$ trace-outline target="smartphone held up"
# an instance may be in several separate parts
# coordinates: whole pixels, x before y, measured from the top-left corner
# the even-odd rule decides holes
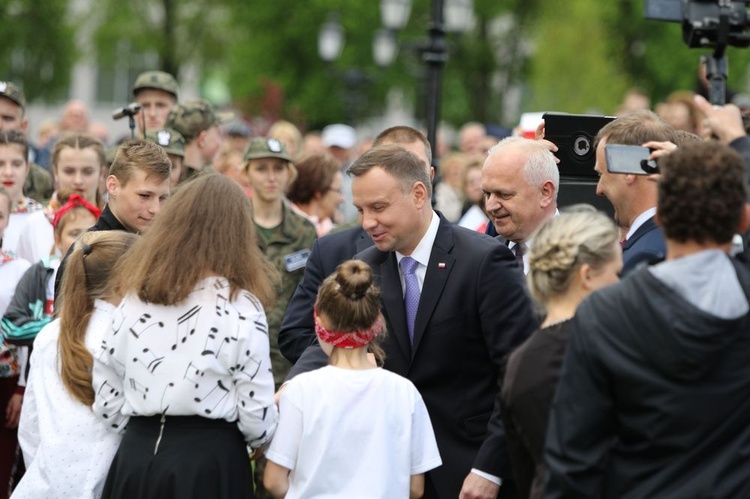
[[[652,152],[648,147],[627,145],[611,144],[605,145],[605,154],[608,172],[622,174],[648,175],[658,173],[658,166],[654,160],[648,160]]]

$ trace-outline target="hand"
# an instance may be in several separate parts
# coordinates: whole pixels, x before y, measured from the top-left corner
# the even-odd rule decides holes
[[[469,472],[463,484],[463,486],[459,495],[459,499],[496,499],[499,492],[500,486],[474,473]]]
[[[703,124],[709,128],[713,134],[717,136],[722,143],[727,144],[740,137],[746,135],[740,110],[737,106],[730,104],[723,106],[712,106],[706,99],[699,95],[695,95],[694,100],[696,105],[699,109],[706,117]]]
[[[648,159],[651,160],[657,160],[670,154],[677,149],[677,145],[671,142],[650,141],[643,144],[643,147],[649,148],[652,151]]]
[[[535,131],[535,140],[539,141],[545,145],[552,153],[556,153],[558,151],[558,147],[553,143],[543,138],[544,136],[545,124],[543,120],[537,127]],[[555,156],[554,158],[556,163],[560,163],[560,159]]]
[[[19,423],[23,395],[19,394],[13,394],[9,401],[7,406],[5,415],[6,421],[5,427],[11,429],[17,428]]]

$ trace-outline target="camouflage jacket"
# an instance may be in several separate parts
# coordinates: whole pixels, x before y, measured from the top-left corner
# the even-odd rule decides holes
[[[25,195],[45,205],[51,197],[54,191],[54,183],[52,174],[40,166],[34,163],[30,163],[30,169],[24,185],[23,191]]]
[[[271,356],[274,378],[277,387],[283,382],[291,366],[281,353],[278,346],[278,337],[281,324],[289,302],[298,284],[304,275],[305,265],[311,251],[316,235],[316,229],[308,220],[293,212],[288,205],[284,202],[282,222],[271,236],[266,244],[258,237],[259,245],[262,251],[279,272],[280,278],[275,287],[276,297],[273,308],[266,310],[269,329]]]

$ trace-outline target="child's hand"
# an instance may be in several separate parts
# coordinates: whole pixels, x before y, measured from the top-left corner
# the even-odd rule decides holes
[[[23,395],[19,394],[13,394],[9,401],[7,406],[5,415],[6,421],[5,427],[11,429],[17,428],[19,423]]]

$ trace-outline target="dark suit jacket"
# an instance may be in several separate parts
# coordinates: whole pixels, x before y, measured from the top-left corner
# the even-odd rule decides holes
[[[623,264],[622,275],[624,276],[635,268],[644,263],[648,265],[655,263],[664,259],[666,254],[665,240],[661,229],[657,226],[653,217],[651,217],[635,231],[635,233],[629,238],[623,246]]]
[[[316,342],[316,336],[314,330],[314,321],[312,313],[319,286],[326,277],[335,271],[336,267],[343,262],[352,258],[358,253],[373,245],[372,240],[360,226],[329,234],[315,240],[311,253],[307,261],[303,278],[298,285],[289,303],[281,327],[278,341],[281,352],[290,362],[295,363],[308,346]]]
[[[410,379],[421,393],[431,418],[443,464],[427,474],[427,491],[433,490],[439,498],[456,498],[467,475],[473,467],[504,479],[512,479],[500,414],[499,395],[499,370],[504,357],[530,335],[537,325],[523,283],[523,276],[511,251],[490,237],[453,225],[442,217],[429,262],[415,322],[414,347],[409,343],[400,277],[395,252],[384,253],[373,247],[356,256],[371,265],[382,292],[383,308],[388,334],[383,344],[386,355],[385,368]],[[313,346],[307,350],[289,376],[324,365],[327,361],[319,347]]]

